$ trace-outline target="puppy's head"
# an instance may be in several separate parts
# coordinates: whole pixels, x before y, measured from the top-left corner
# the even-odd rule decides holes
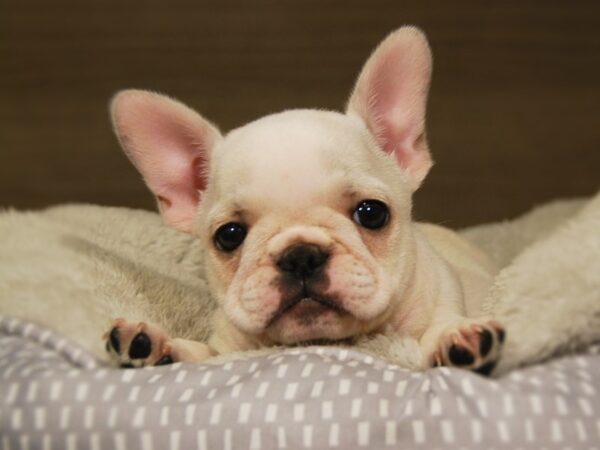
[[[432,165],[425,137],[425,106],[431,71],[431,55],[424,35],[413,27],[404,27],[388,36],[372,54],[359,77],[344,114],[314,110],[292,110],[267,116],[222,136],[215,126],[187,107],[167,97],[144,91],[122,91],[112,101],[112,115],[116,132],[126,152],[158,199],[159,208],[166,222],[183,231],[193,233],[203,240],[207,249],[207,267],[210,286],[229,320],[241,331],[285,344],[315,340],[338,340],[381,327],[401,300],[412,273],[414,245],[411,233],[411,198]]]

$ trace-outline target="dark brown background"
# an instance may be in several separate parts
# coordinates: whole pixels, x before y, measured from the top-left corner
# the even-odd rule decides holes
[[[342,108],[359,69],[371,50],[388,32],[405,23],[417,24],[427,32],[436,58],[429,112],[429,137],[437,164],[416,200],[417,217],[456,226],[511,217],[542,201],[558,197],[592,194],[600,185],[600,1],[372,1],[362,0],[246,1],[65,1],[0,0],[0,205],[27,208],[72,201],[151,208],[154,202],[135,171],[120,152],[107,121],[107,100],[118,88],[139,87],[170,93],[196,108],[226,130],[260,116],[291,107]]]

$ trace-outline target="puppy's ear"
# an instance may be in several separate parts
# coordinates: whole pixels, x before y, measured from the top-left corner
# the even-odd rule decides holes
[[[221,137],[219,130],[194,111],[182,104],[165,96],[146,91],[136,90],[126,90],[118,93],[111,102],[111,113],[114,129],[126,154],[143,176],[145,181],[158,200],[160,211],[166,223],[182,231],[190,232],[202,191],[206,188],[209,158],[212,148]]]
[[[432,162],[425,135],[425,121],[426,103],[432,68],[432,57],[425,35],[416,27],[402,27],[388,36],[375,50],[366,63],[358,79],[347,106],[347,114],[358,116],[364,121],[382,149],[389,154],[394,154],[399,164],[407,172],[413,191],[418,188],[432,165]]]

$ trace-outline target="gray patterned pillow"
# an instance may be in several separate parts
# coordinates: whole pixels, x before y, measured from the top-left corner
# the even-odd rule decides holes
[[[597,347],[586,354],[572,356],[518,371],[496,381],[457,369],[439,368],[422,373],[411,372],[356,351],[331,347],[292,348],[275,354],[216,365],[179,364],[134,370],[116,370],[103,367],[89,355],[57,334],[33,324],[0,316],[0,449],[199,449],[398,448],[549,449],[600,448],[600,357]]]

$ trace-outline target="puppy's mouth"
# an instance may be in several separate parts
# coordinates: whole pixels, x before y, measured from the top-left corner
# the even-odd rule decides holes
[[[302,290],[294,295],[284,297],[278,309],[268,322],[267,327],[271,326],[284,316],[290,313],[304,318],[308,321],[317,316],[327,311],[332,311],[342,316],[347,315],[350,313],[342,307],[332,298],[328,296],[319,294],[309,289],[303,282]]]

